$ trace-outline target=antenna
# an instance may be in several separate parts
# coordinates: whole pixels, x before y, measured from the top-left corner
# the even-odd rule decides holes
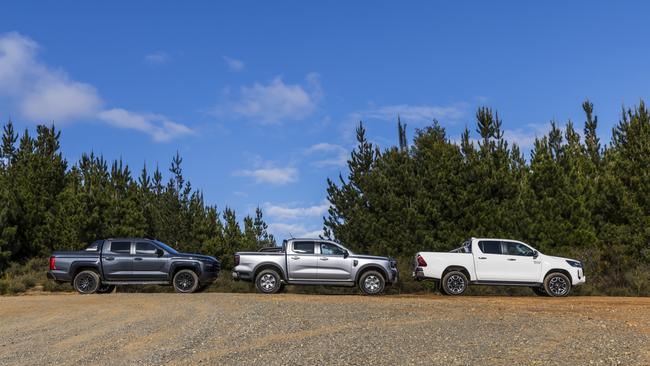
[[[292,238],[293,240],[294,237],[292,233],[290,232],[289,231],[290,238]]]

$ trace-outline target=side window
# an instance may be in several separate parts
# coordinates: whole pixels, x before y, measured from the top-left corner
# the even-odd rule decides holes
[[[501,242],[499,241],[482,241],[480,242],[479,243],[479,247],[482,252],[486,254],[502,254],[501,249]]]
[[[506,254],[510,255],[521,256],[533,256],[534,253],[532,249],[520,243],[506,242],[504,242],[504,247]]]
[[[324,255],[344,255],[344,250],[338,246],[333,244],[327,243],[321,243],[320,246],[321,254]]]
[[[113,253],[128,254],[130,253],[131,243],[129,242],[111,242],[110,251],[111,252]]]
[[[301,254],[314,254],[314,242],[293,242],[293,252]]]
[[[145,254],[152,255],[156,254],[156,250],[158,249],[155,245],[149,242],[137,242],[136,245],[136,254]]]

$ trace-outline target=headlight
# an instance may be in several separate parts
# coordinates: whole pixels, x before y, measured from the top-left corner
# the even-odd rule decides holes
[[[581,262],[579,261],[566,260],[566,261],[570,266],[578,268],[582,268],[583,267]]]

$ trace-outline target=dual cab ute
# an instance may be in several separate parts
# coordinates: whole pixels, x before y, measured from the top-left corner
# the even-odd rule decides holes
[[[172,285],[178,293],[191,293],[208,286],[217,278],[221,263],[215,258],[203,255],[180,253],[171,247],[157,240],[135,238],[119,238],[95,241],[82,251],[64,252],[54,252],[50,259],[50,267],[48,278],[60,282],[70,282],[77,292],[84,294],[113,292],[115,285],[143,285],[147,284]]]
[[[398,278],[398,272],[395,260],[390,258],[355,254],[336,242],[318,239],[296,239],[284,240],[282,247],[265,248],[258,252],[240,252],[235,254],[235,267],[232,273],[234,279],[254,282],[257,289],[263,293],[274,293],[279,291],[284,284],[299,285],[319,285],[358,286],[366,294],[373,295],[382,293],[386,286],[396,282]]]
[[[471,238],[459,248],[448,252],[418,252],[415,257],[415,267],[413,275],[416,280],[432,279],[440,283],[441,292],[450,295],[461,295],[470,284],[487,285],[528,286],[538,295],[559,297],[566,296],[570,293],[572,286],[583,284],[586,280],[582,263],[577,260],[552,256],[540,253],[529,245],[519,241],[504,239],[493,239]]]

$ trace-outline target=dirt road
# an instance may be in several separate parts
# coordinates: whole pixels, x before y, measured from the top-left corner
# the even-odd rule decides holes
[[[144,364],[217,364],[240,365],[336,364],[509,365],[586,365],[595,364],[650,365],[650,298],[573,297],[562,299],[527,297],[476,297],[408,296],[404,297],[322,296],[287,294],[271,295],[205,293],[189,295],[159,293],[155,294],[118,294],[85,296],[72,294],[0,297],[0,365],[69,364],[100,364],[121,365]]]

